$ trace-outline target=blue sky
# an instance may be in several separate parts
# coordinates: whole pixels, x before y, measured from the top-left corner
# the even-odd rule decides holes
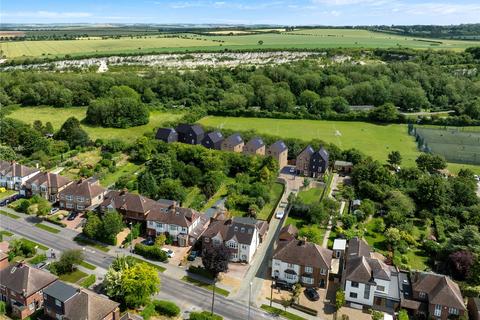
[[[162,0],[139,0],[135,1],[117,0],[52,0],[48,1],[36,0],[0,0],[0,22],[5,23],[155,23],[163,24],[172,23],[189,23],[204,24],[208,23],[231,24],[327,25],[420,24],[452,24],[480,22],[480,0],[428,0],[424,1],[402,0],[272,0],[259,1],[241,0],[236,1],[218,0],[180,0],[176,1]]]

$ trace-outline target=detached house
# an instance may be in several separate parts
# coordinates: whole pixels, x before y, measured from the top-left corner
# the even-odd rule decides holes
[[[125,190],[118,191],[114,190],[108,192],[104,197],[103,201],[100,205],[100,210],[103,212],[112,211],[116,211],[123,215],[124,219],[129,222],[145,222],[147,219],[147,215],[158,207],[160,211],[161,204],[149,198],[136,194],[130,193]]]
[[[264,235],[268,228],[265,228],[265,223],[260,223],[255,218],[235,217],[233,219],[223,220],[218,220],[211,222],[209,226],[202,235],[202,246],[205,248],[218,246],[222,245],[229,249],[230,253],[230,261],[235,262],[243,262],[250,263]]]
[[[308,176],[310,176],[314,178],[319,177],[327,171],[329,162],[329,155],[327,151],[322,147],[321,149],[311,155],[309,172]]]
[[[223,136],[221,132],[217,131],[214,131],[207,134],[206,134],[201,143],[205,148],[220,150],[221,148],[221,144],[223,140]]]
[[[175,129],[178,135],[178,142],[195,145],[196,144],[200,144],[204,137],[204,132],[203,128],[199,125],[195,124],[192,125],[188,124],[179,124]]]
[[[178,207],[174,201],[171,206],[167,207],[155,206],[148,214],[146,218],[147,235],[154,236],[162,234],[172,237],[174,242],[181,246],[186,246],[193,245],[199,238],[208,225],[209,221],[204,215],[192,209],[188,208]]]
[[[286,145],[283,141],[279,140],[272,144],[267,150],[267,151],[266,155],[272,157],[276,160],[278,161],[279,167],[280,170],[288,164],[288,149]]]
[[[313,148],[309,145],[307,147],[302,150],[300,154],[296,157],[296,172],[301,175],[308,176],[310,175],[310,165],[312,156],[315,152]]]
[[[5,187],[6,189],[17,190],[21,190],[21,188],[27,180],[31,178],[41,171],[38,169],[29,167],[19,164],[14,161],[10,161],[0,160],[0,187]]]
[[[69,185],[59,193],[59,204],[60,208],[72,211],[82,212],[95,209],[97,207],[103,202],[106,189],[100,186],[99,181],[93,178],[81,179]]]
[[[222,141],[221,146],[221,150],[225,151],[238,152],[242,152],[244,147],[244,142],[240,134],[236,133],[231,135],[227,138]]]
[[[38,195],[53,203],[57,202],[59,199],[59,193],[73,182],[69,179],[60,175],[47,172],[43,172],[38,174],[27,180],[22,188],[23,192],[26,197],[31,197],[35,195]]]
[[[156,133],[155,138],[155,139],[163,141],[167,143],[177,142],[178,138],[178,135],[174,128],[159,128]]]
[[[28,317],[38,310],[42,308],[44,303],[43,291],[45,287],[56,281],[57,277],[50,273],[42,270],[31,267],[23,263],[12,264],[0,271],[0,300],[4,302],[11,307],[13,316],[17,318],[23,319]]]
[[[83,288],[78,288],[60,281],[55,281],[43,290],[44,302],[44,312],[45,316],[51,319],[87,320],[119,320],[120,316],[119,303],[113,301],[103,296]]]
[[[421,314],[436,320],[445,320],[465,315],[466,313],[466,308],[459,286],[447,276],[433,273],[423,272],[417,272],[413,274],[412,279],[413,299],[420,302],[417,309],[414,310],[414,314]]]
[[[279,242],[277,248],[274,253],[272,261],[272,278],[282,280],[292,284],[300,282],[303,286],[312,287],[327,288],[329,276],[329,271],[331,267],[332,251],[324,248],[316,244],[302,240],[294,240],[284,242]]]
[[[263,156],[265,155],[266,147],[264,142],[263,141],[260,137],[254,137],[246,144],[245,145],[243,149],[243,153],[249,155],[259,155]]]

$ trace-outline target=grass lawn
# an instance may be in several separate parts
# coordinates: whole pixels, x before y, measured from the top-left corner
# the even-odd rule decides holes
[[[403,255],[408,259],[408,264],[412,270],[413,269],[422,271],[427,269],[428,268],[427,264],[428,260],[428,258],[421,250],[416,248],[413,248],[409,250]]]
[[[48,250],[48,247],[45,246],[35,242],[27,239],[26,238],[22,238],[19,240],[32,244],[33,246],[37,246],[40,249],[45,251]]]
[[[1,230],[3,231],[0,231],[0,233],[2,236],[6,236],[9,237],[13,236],[13,233],[10,232],[5,230]]]
[[[270,305],[263,304],[262,303],[261,308],[269,313],[274,315],[278,315],[282,317],[283,318],[291,320],[306,320],[306,318],[304,318],[295,314],[285,311],[279,308],[273,307],[268,306]]]
[[[296,138],[308,141],[315,139],[323,140],[328,143],[333,143],[343,149],[355,148],[379,161],[386,162],[388,153],[392,151],[399,151],[403,158],[402,164],[408,166],[415,166],[415,160],[420,154],[415,143],[414,138],[408,135],[406,124],[400,124],[380,125],[363,122],[315,120],[277,119],[262,118],[228,117],[207,116],[198,121],[202,125],[210,127],[223,128],[239,131],[254,130],[261,134],[271,135],[286,138]],[[449,169],[453,172],[457,172],[462,168],[470,168],[480,174],[480,166],[457,164],[449,164]]]
[[[33,265],[40,263],[47,260],[47,259],[46,255],[42,253],[43,254],[38,254],[31,258],[28,262]]]
[[[373,218],[365,224],[366,231],[364,236],[367,243],[377,251],[383,253],[381,254],[385,254],[387,249],[386,247],[386,243],[385,241],[386,239],[383,233],[375,231],[375,225],[384,219],[380,217],[377,218]]]
[[[89,275],[89,276],[82,280],[82,282],[80,284],[82,287],[87,288],[94,284],[96,280],[96,276],[94,275]]]
[[[98,138],[105,139],[110,139],[117,138],[129,142],[133,141],[147,132],[151,132],[163,123],[177,119],[181,117],[183,113],[174,113],[158,111],[152,111],[150,114],[150,120],[148,124],[140,126],[125,129],[117,128],[112,128],[94,127],[83,124],[82,125],[93,141]],[[80,120],[85,118],[87,107],[81,107],[57,108],[49,107],[21,107],[7,116],[31,124],[36,120],[40,120],[44,123],[50,121],[55,129],[58,130],[68,117],[74,116]]]
[[[282,196],[284,189],[284,185],[280,183],[274,183],[271,189],[270,190],[270,201],[266,204],[265,205],[257,216],[258,219],[268,220],[268,219],[272,213],[272,212],[276,207]]]
[[[104,252],[108,252],[109,250],[109,249],[108,245],[102,245],[92,240],[82,237],[77,236],[77,237],[74,238],[74,241],[81,245],[87,245],[97,249]]]
[[[213,285],[211,284],[209,284],[199,281],[188,276],[184,276],[181,280],[190,283],[194,285],[208,290],[213,291]],[[230,293],[230,292],[217,286],[215,288],[215,293],[217,293],[223,296],[227,297]]]
[[[193,187],[191,188],[190,188],[183,203],[182,202],[182,206],[187,207],[191,207],[193,203],[195,203],[199,201],[201,201],[201,190],[197,187]]]
[[[0,209],[0,214],[6,216],[7,216],[14,219],[20,219],[20,216],[18,216],[14,214],[1,210]]]
[[[132,256],[132,257],[136,262],[140,263],[144,263],[156,269],[160,272],[163,273],[166,269],[165,267],[155,264],[139,258]]]
[[[220,187],[217,191],[206,203],[202,209],[202,211],[204,211],[212,207],[217,201],[226,196],[228,191],[227,188],[229,184],[234,183],[234,179],[230,178],[227,178]]]
[[[306,204],[311,204],[318,203],[320,200],[320,196],[321,198],[324,189],[322,188],[312,188],[306,191],[300,191],[298,194],[298,198],[304,202]]]
[[[34,225],[36,226],[36,227],[44,230],[48,232],[56,234],[60,232],[60,230],[49,226],[44,224],[38,223]]]
[[[60,280],[72,283],[76,283],[87,276],[87,273],[81,271],[77,269],[77,270],[74,271],[70,273],[61,275],[59,277]]]
[[[140,166],[130,162],[116,168],[116,171],[112,173],[108,172],[104,177],[100,179],[100,184],[105,187],[107,187],[116,183],[119,178],[125,175],[133,175],[138,169],[139,171]]]
[[[4,192],[0,193],[0,200],[4,200],[3,199],[11,196],[19,192],[15,190],[7,190]]]
[[[81,266],[86,268],[90,270],[95,270],[96,268],[97,267],[85,261],[82,261],[80,264]]]

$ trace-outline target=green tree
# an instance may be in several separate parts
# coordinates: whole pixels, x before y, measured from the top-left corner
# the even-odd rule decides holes
[[[400,165],[402,161],[402,157],[399,151],[393,151],[388,154],[388,158],[387,162],[394,168]]]
[[[64,122],[58,132],[53,136],[57,140],[64,140],[69,144],[70,148],[74,148],[78,146],[84,146],[88,145],[90,141],[87,133],[80,127],[80,123],[76,117],[70,117]]]
[[[17,156],[14,150],[9,146],[4,145],[0,145],[0,159],[7,161],[12,161],[17,159]]]
[[[102,218],[103,222],[103,226],[102,231],[104,239],[106,239],[108,243],[115,245],[116,243],[116,236],[124,229],[123,219],[122,215],[115,211],[111,211],[113,212],[108,212],[104,214]]]
[[[341,289],[340,289],[336,291],[335,302],[335,308],[337,312],[344,306],[346,302],[345,297],[345,292]]]
[[[159,189],[156,181],[154,177],[150,171],[149,170],[145,170],[139,175],[138,180],[138,187],[139,191],[141,194],[154,199],[158,198]]]
[[[422,153],[416,160],[417,167],[421,170],[426,171],[432,174],[437,172],[447,167],[446,159],[439,155],[430,154]]]
[[[82,251],[73,249],[64,250],[58,261],[51,264],[50,269],[53,272],[58,275],[66,274],[73,272],[76,268],[84,259],[84,255]]]
[[[316,226],[312,225],[308,226],[303,226],[299,231],[299,237],[305,237],[308,241],[321,245],[323,240],[322,234],[320,230]]]
[[[370,119],[377,122],[388,123],[396,122],[399,118],[399,114],[397,109],[394,104],[389,103],[387,103],[383,105],[375,108],[369,111],[369,115]]]

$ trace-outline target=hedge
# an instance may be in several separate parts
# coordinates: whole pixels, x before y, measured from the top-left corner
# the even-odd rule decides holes
[[[223,320],[223,317],[213,314],[213,316],[210,312],[206,311],[201,311],[203,312],[191,312],[190,315],[189,319],[192,320]]]
[[[215,279],[214,278],[214,277],[209,271],[204,268],[200,266],[191,266],[188,268],[188,272],[191,273],[199,275],[211,280]]]
[[[163,251],[160,247],[156,246],[149,246],[139,243],[137,243],[134,248],[135,253],[149,259],[162,262],[166,262],[168,259],[167,253]]]
[[[179,315],[181,311],[179,307],[174,303],[169,301],[162,300],[158,300],[153,302],[156,312],[160,315],[164,315],[170,317],[174,317]]]

